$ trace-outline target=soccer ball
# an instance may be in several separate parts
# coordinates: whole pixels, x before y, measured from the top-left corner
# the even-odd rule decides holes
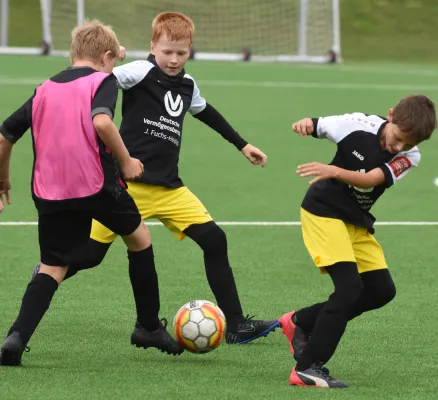
[[[204,300],[194,300],[182,306],[176,314],[173,324],[174,332],[177,339],[186,350],[195,353],[206,353],[211,351],[218,347],[224,336],[226,325],[225,317],[222,311],[214,303]]]

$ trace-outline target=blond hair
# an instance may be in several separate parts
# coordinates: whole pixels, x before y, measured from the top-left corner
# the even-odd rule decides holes
[[[116,35],[110,26],[104,24],[97,20],[86,20],[84,24],[76,27],[72,32],[72,40],[70,54],[71,62],[82,59],[89,59],[95,61],[97,61],[100,56],[110,50],[114,57],[115,58],[119,56],[120,49],[120,45]]]
[[[152,22],[152,42],[157,42],[165,34],[170,41],[188,40],[191,44],[195,28],[195,27],[191,19],[182,13],[176,12],[164,12],[157,15]]]

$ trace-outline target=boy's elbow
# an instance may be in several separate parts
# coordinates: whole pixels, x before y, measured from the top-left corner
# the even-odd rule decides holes
[[[10,148],[12,147],[14,143],[9,140],[0,132],[0,146]]]
[[[111,118],[108,115],[104,114],[97,114],[93,119],[93,124],[96,130],[99,131],[105,130],[112,122]]]
[[[383,172],[381,168],[377,168],[365,174],[367,178],[364,186],[363,189],[371,189],[384,183],[385,181],[385,177]]]
[[[369,183],[363,185],[359,188],[366,190],[372,189],[372,188],[376,186],[376,185]]]
[[[371,174],[365,174],[365,178],[361,183],[360,185],[355,185],[361,189],[368,190],[373,188],[381,184],[380,178]]]

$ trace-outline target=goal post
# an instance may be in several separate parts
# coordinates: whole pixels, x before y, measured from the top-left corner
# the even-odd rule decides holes
[[[67,56],[70,43],[72,29],[87,18],[98,19],[114,28],[122,45],[126,47],[128,57],[147,57],[151,32],[151,23],[155,15],[166,10],[183,12],[194,21],[196,28],[193,46],[195,59],[239,61],[246,56],[253,61],[316,62],[321,63],[330,61],[329,53],[339,61],[341,52],[340,33],[340,11],[339,0],[188,0],[182,2],[175,0],[130,0],[123,2],[112,0],[40,0],[42,32],[41,42],[50,45],[50,54]],[[20,52],[20,48],[8,47],[8,4],[10,0],[0,0],[2,25],[0,43],[0,53]],[[35,54],[36,48],[21,48],[21,54]]]

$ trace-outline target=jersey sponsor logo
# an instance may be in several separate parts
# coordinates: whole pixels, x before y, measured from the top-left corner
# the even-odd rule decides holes
[[[166,110],[170,116],[175,117],[179,116],[181,114],[183,106],[183,102],[181,96],[178,94],[175,100],[173,99],[171,91],[169,91],[165,94],[164,101]]]
[[[364,156],[363,156],[355,150],[351,153],[355,156],[361,161],[364,161]]]
[[[394,175],[397,178],[401,175],[412,166],[412,164],[408,157],[402,156],[400,156],[395,158],[389,163],[390,168],[391,168]]]

